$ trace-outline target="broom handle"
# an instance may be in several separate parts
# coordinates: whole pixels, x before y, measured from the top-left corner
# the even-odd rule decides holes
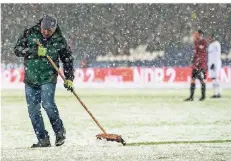
[[[106,133],[106,131],[104,129],[96,119],[93,115],[88,109],[86,106],[79,97],[73,89],[72,92],[80,103],[88,113],[98,126],[102,131],[105,135]],[[53,61],[50,56],[46,55],[48,56],[46,56],[49,61],[61,77],[65,83],[66,80],[65,77],[64,77],[56,65]]]

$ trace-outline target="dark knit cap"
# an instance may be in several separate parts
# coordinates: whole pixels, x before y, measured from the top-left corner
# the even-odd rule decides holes
[[[46,30],[53,29],[57,27],[57,20],[54,16],[50,15],[45,15],[42,20],[41,24],[41,28]]]

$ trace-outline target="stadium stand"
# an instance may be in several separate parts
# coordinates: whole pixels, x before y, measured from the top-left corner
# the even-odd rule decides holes
[[[1,33],[2,37],[1,52],[1,64],[17,64],[21,65],[24,59],[19,59],[14,56],[13,49],[19,35],[24,29],[33,26],[45,13],[53,13],[58,19],[59,24],[72,49],[75,60],[76,67],[80,67],[83,59],[88,63],[84,67],[112,67],[135,66],[155,66],[159,67],[168,66],[189,66],[193,53],[191,37],[192,32],[200,28],[207,34],[212,31],[216,31],[219,40],[222,46],[222,55],[223,65],[231,65],[231,5],[229,4],[2,4],[2,20]]]

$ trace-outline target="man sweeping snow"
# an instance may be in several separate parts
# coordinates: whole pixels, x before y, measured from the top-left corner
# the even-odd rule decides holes
[[[47,130],[46,132],[41,112],[41,108],[40,103],[45,110],[48,116],[53,129],[55,133],[56,137],[55,145],[59,146],[63,144],[65,139],[65,134],[66,132],[62,121],[60,117],[59,112],[54,99],[57,80],[58,74],[49,62],[46,57],[47,54],[52,58],[56,65],[59,66],[59,60],[61,60],[63,64],[64,72],[66,79],[64,83],[65,88],[69,90],[73,90],[73,86],[72,82],[74,78],[73,59],[71,50],[62,34],[57,22],[56,18],[53,16],[46,15],[34,26],[28,29],[25,29],[24,33],[20,36],[18,40],[14,49],[16,56],[20,57],[24,57],[25,73],[25,77],[24,81],[25,85],[25,91],[28,110],[31,121],[36,135],[39,143],[32,145],[32,148],[41,147],[47,147],[51,146],[49,136]],[[38,41],[42,45],[38,47]]]

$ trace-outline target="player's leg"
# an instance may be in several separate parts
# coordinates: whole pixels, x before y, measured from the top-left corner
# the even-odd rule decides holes
[[[193,69],[192,72],[191,82],[190,87],[190,94],[189,98],[185,99],[185,101],[193,101],[194,99],[194,94],[196,86],[195,81],[197,74],[197,70]]]
[[[220,70],[220,66],[218,64],[214,64],[214,67],[211,69],[209,71],[210,78],[212,78],[213,94],[214,95],[210,98],[217,98],[221,97],[220,92],[221,92],[220,85],[218,81],[218,75]]]
[[[220,98],[221,96],[221,87],[219,82],[217,78],[216,80],[217,84],[216,88],[217,92],[217,98]]]
[[[221,88],[218,78],[221,67],[221,64],[216,64],[216,68],[214,69],[216,69],[215,74],[216,72],[216,86],[217,98],[220,98],[221,96]]]
[[[201,87],[201,96],[200,101],[203,101],[206,97],[206,82],[205,84],[206,76],[206,71],[205,70],[201,70],[199,75],[198,76],[199,81],[200,79]]]
[[[217,79],[216,78],[212,78],[212,82],[213,94],[211,97],[212,98],[217,98],[218,93],[217,92]]]
[[[41,93],[42,101],[42,105],[45,110],[47,114],[53,129],[56,135],[56,146],[62,145],[63,144],[66,137],[65,136],[66,132],[64,128],[63,123],[60,117],[58,109],[56,105],[54,97],[55,97],[56,84],[54,83],[49,83],[41,86]]]
[[[40,104],[41,100],[41,93],[40,88],[36,88],[25,84],[25,92],[27,104],[29,116],[31,120],[33,128],[38,140],[38,143],[32,145],[32,148],[39,147],[46,147],[50,146],[49,136],[47,131],[45,129],[43,118],[41,112],[41,108]]]
[[[210,64],[209,67],[208,74],[209,78],[213,79],[212,80],[212,84],[213,94],[211,98],[216,98],[217,96],[216,82],[216,78],[215,65],[214,64]]]

